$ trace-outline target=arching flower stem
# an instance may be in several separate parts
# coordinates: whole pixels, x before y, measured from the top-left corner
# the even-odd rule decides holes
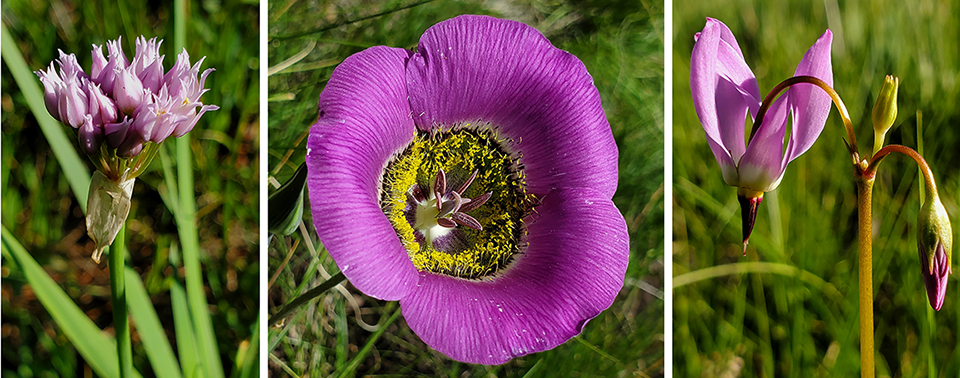
[[[924,173],[928,190],[935,190],[932,173],[924,160],[913,150],[903,146],[893,145],[880,149],[869,164],[865,160],[861,161],[852,124],[848,111],[838,93],[827,83],[815,77],[809,76],[795,76],[782,81],[765,97],[757,113],[755,124],[748,140],[748,145],[757,132],[768,109],[780,93],[793,85],[802,83],[816,85],[828,94],[836,106],[846,129],[848,139],[844,141],[853,163],[858,191],[858,270],[860,333],[861,378],[874,378],[875,372],[873,317],[872,246],[872,191],[877,167],[882,158],[891,152],[901,152],[913,158]]]
[[[889,154],[893,152],[898,152],[908,156],[915,161],[924,177],[925,188],[928,195],[937,196],[937,189],[932,171],[923,157],[916,151],[911,148],[901,145],[887,145],[879,150],[875,155],[865,170],[863,174],[875,175],[881,161]]]
[[[748,145],[758,130],[768,109],[773,103],[777,96],[792,85],[803,83],[815,85],[822,89],[829,95],[836,106],[843,121],[849,141],[847,145],[848,150],[851,154],[855,163],[859,161],[856,139],[849,113],[838,93],[828,84],[822,80],[812,76],[796,76],[784,80],[771,90],[764,99],[757,113],[756,121],[748,140]]]

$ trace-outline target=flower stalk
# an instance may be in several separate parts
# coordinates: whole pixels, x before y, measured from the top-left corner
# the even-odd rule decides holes
[[[133,377],[132,352],[129,324],[128,318],[124,277],[125,255],[126,248],[125,244],[125,223],[117,236],[109,254],[109,272],[111,284],[111,302],[113,310],[114,327],[116,336],[120,378]]]
[[[860,172],[858,165],[857,169],[858,207],[858,262],[859,266],[858,275],[859,299],[861,374],[861,378],[871,378],[875,376],[874,349],[873,306],[872,259],[872,192],[875,176],[872,171]]]

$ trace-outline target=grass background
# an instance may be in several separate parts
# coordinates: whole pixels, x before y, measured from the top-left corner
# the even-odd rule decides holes
[[[198,212],[197,217],[205,288],[222,361],[229,375],[237,349],[253,335],[258,306],[258,200],[259,96],[258,3],[191,3],[186,46],[193,62],[206,55],[202,69],[217,68],[205,83],[210,90],[201,101],[220,105],[220,110],[206,114],[190,134]],[[7,68],[3,64],[2,106],[2,222],[96,324],[112,334],[107,266],[94,264],[89,257],[94,245],[86,235],[82,213],[49,146]],[[82,67],[89,70],[91,45],[122,36],[126,56],[133,57],[135,36],[166,38],[161,48],[166,69],[175,62],[172,4],[132,0],[119,2],[54,0],[49,2],[5,1],[2,6],[3,22],[17,43],[3,48],[18,48],[33,71],[44,68],[58,56],[57,49],[76,54]],[[89,368],[37,300],[18,268],[4,259],[2,291],[2,374],[6,376],[41,377],[90,375]],[[128,223],[128,265],[139,272],[167,334],[176,349],[169,293],[171,282],[183,280],[179,263],[177,229],[173,215],[164,207],[160,194],[166,192],[159,158],[137,182]],[[134,366],[147,377],[152,374],[133,325]],[[162,145],[174,156],[173,141]],[[83,162],[92,171],[94,165]],[[67,127],[69,136],[76,133]]]
[[[269,2],[269,35],[268,54],[271,68],[292,57],[298,58],[269,78],[269,163],[271,177],[283,183],[304,159],[304,137],[317,117],[317,99],[335,66],[347,56],[374,45],[414,48],[424,30],[438,22],[460,14],[486,14],[525,22],[543,32],[555,46],[578,55],[594,78],[620,150],[620,182],[614,200],[628,222],[631,242],[630,264],[624,286],[613,305],[587,325],[582,335],[553,350],[517,358],[502,366],[485,366],[457,363],[430,349],[396,316],[398,305],[366,297],[350,286],[340,291],[331,291],[301,309],[282,326],[269,328],[269,370],[277,376],[379,375],[384,376],[422,375],[447,377],[487,375],[544,377],[549,376],[663,376],[663,208],[663,4],[651,1],[488,1],[482,2],[348,1],[331,3],[288,0]],[[272,312],[297,294],[324,281],[324,272],[338,271],[331,258],[321,249],[307,213],[306,226],[289,237],[274,238],[269,249],[269,305]],[[310,30],[302,37],[283,38]]]
[[[806,2],[745,0],[720,2],[674,1],[673,50],[674,88],[674,223],[673,266],[677,281],[690,282],[674,289],[674,374],[679,377],[715,376],[780,377],[855,376],[859,370],[856,235],[856,189],[841,139],[844,133],[838,113],[833,109],[822,136],[809,152],[791,163],[778,189],[765,195],[746,257],[742,257],[740,216],[734,188],[725,185],[693,108],[689,86],[689,63],[694,34],[703,28],[707,15],[721,20],[731,28],[758,80],[762,94],[792,74],[806,49],[829,27],[834,33],[833,56],[835,86],[850,111],[862,153],[872,147],[871,110],[886,73],[899,76],[899,118],[887,141],[916,148],[922,140],[923,153],[935,173],[944,205],[957,225],[960,152],[958,148],[960,56],[956,42],[960,36],[959,8],[955,2],[930,0],[905,3],[891,0]],[[939,313],[931,310],[920,275],[916,241],[916,219],[919,208],[918,170],[910,159],[898,155],[885,159],[874,188],[874,273],[877,376],[912,377],[957,377],[960,372],[960,355],[957,332],[960,327],[960,289],[955,274],[950,278],[945,303]],[[721,267],[731,272],[711,278],[704,268]],[[758,269],[762,267],[777,273],[734,273],[734,269]],[[917,135],[922,111],[922,129],[919,141]]]

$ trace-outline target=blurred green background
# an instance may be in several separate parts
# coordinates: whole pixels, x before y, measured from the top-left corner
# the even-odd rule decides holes
[[[916,148],[920,142],[939,184],[941,199],[957,226],[958,207],[960,120],[960,58],[957,41],[960,36],[960,9],[954,1],[754,1],[716,2],[674,1],[673,41],[674,187],[674,374],[679,377],[746,376],[810,377],[819,376],[855,377],[859,371],[856,190],[849,161],[842,142],[843,126],[834,108],[818,143],[790,165],[778,189],[765,195],[746,257],[742,257],[740,211],[733,187],[725,185],[692,105],[689,82],[689,65],[694,33],[701,31],[708,15],[730,26],[759,82],[762,95],[792,74],[804,53],[828,27],[834,32],[833,55],[835,86],[850,112],[862,153],[868,153],[873,141],[870,111],[886,74],[900,77],[898,120],[887,141]],[[874,267],[875,319],[878,376],[911,377],[957,377],[960,372],[960,354],[957,333],[960,328],[960,282],[952,275],[943,308],[935,313],[928,304],[918,261],[915,224],[919,208],[918,169],[909,158],[892,154],[881,167],[874,190]],[[704,268],[720,267],[728,272],[712,278]],[[733,273],[744,268],[776,271],[763,273]],[[923,127],[918,141],[918,123]]]
[[[259,3],[206,1],[189,4],[186,46],[193,62],[206,55],[202,69],[217,68],[205,82],[209,90],[200,100],[220,106],[220,110],[206,114],[191,133],[199,236],[206,292],[221,358],[228,375],[239,347],[249,344],[258,310],[259,138]],[[83,215],[43,134],[4,63],[0,106],[2,110],[2,222],[77,304],[105,332],[113,334],[107,262],[97,265],[89,259],[94,245],[86,235]],[[118,2],[56,0],[52,1],[3,1],[2,20],[17,45],[3,45],[3,49],[20,49],[31,70],[46,68],[58,55],[57,49],[76,54],[82,67],[89,71],[91,46],[121,36],[126,57],[133,58],[135,36],[165,38],[161,48],[167,70],[175,63],[173,3],[135,0]],[[90,370],[36,298],[17,266],[4,259],[2,293],[2,375],[7,376],[40,377],[90,375]],[[177,229],[172,213],[165,207],[160,194],[166,192],[159,157],[136,184],[128,224],[128,265],[139,272],[169,338],[176,350],[169,287],[174,280],[184,283],[179,262]],[[152,375],[133,323],[134,366],[147,377]],[[163,145],[171,156],[175,156],[172,139]],[[76,132],[65,126],[74,143]],[[92,172],[93,164],[83,161]],[[116,353],[111,347],[102,352]]]
[[[578,55],[594,78],[620,151],[620,181],[614,200],[627,221],[630,233],[631,259],[624,287],[611,307],[588,323],[582,335],[553,350],[517,358],[502,366],[482,366],[457,363],[430,349],[398,318],[387,320],[398,308],[395,302],[383,302],[364,296],[347,283],[349,289],[327,293],[301,309],[282,326],[269,328],[269,371],[278,376],[328,376],[335,373],[394,376],[421,375],[447,377],[493,375],[513,377],[662,376],[663,372],[663,121],[663,4],[651,1],[498,1],[476,2],[354,1],[322,3],[285,0],[269,2],[268,54],[272,73],[269,79],[269,164],[271,177],[283,183],[304,159],[306,133],[317,118],[317,99],[335,66],[348,56],[374,45],[414,48],[425,29],[438,22],[462,14],[486,14],[525,22],[543,32],[555,46]],[[272,312],[298,294],[325,281],[318,269],[335,273],[338,269],[318,243],[307,208],[304,228],[289,237],[274,238],[269,249],[269,306]],[[302,37],[285,37],[311,31]]]

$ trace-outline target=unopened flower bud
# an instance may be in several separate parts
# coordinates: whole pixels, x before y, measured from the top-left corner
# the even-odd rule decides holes
[[[78,130],[78,140],[81,148],[86,154],[93,155],[99,151],[103,138],[103,131],[101,126],[95,124],[92,115],[84,115],[84,121]]]
[[[114,84],[114,98],[119,109],[124,113],[129,115],[133,114],[134,110],[140,105],[145,95],[145,89],[142,82],[133,71],[132,66],[124,69],[118,69],[115,83]]]
[[[104,94],[100,87],[92,82],[86,82],[87,86],[86,90],[88,98],[88,112],[92,117],[93,122],[97,125],[102,127],[104,124],[116,122],[118,114],[118,109],[112,100]]]
[[[938,196],[934,193],[928,193],[927,199],[919,212],[917,225],[918,229],[917,240],[922,274],[931,306],[936,310],[940,310],[945,297],[948,274],[952,272],[951,264],[952,254],[952,231],[948,216]]]
[[[112,243],[127,217],[130,209],[132,192],[135,179],[129,179],[125,181],[114,181],[108,178],[101,171],[95,171],[90,184],[87,206],[86,226],[88,234],[97,246],[91,258],[98,264],[103,250]]]
[[[882,148],[885,135],[892,127],[897,117],[898,112],[897,101],[897,97],[899,82],[898,78],[891,75],[887,75],[872,112],[872,119],[875,132],[875,152]]]
[[[75,78],[72,80],[66,80],[59,95],[58,105],[59,119],[64,122],[75,128],[79,128],[82,124],[87,113],[88,101],[86,91],[80,86],[80,81]]]

